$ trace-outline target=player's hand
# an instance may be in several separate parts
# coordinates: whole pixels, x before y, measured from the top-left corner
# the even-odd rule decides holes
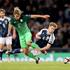
[[[50,17],[50,15],[43,15],[43,19],[44,18],[46,19]]]
[[[47,50],[42,50],[40,49],[41,52],[45,54],[47,54]]]

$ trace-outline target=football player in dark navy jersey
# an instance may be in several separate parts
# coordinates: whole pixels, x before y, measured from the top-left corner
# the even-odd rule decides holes
[[[8,28],[11,28],[9,27],[10,25],[9,24],[10,18],[6,17],[5,14],[5,10],[4,9],[0,9],[0,60],[2,60],[2,53],[4,45],[6,44],[8,48],[8,50],[11,50],[12,38],[11,33],[10,33]]]
[[[57,24],[53,22],[52,21],[49,25],[48,29],[46,28],[42,29],[41,31],[36,34],[37,42],[36,42],[41,49],[39,50],[43,51],[48,50],[54,42],[55,39],[54,32],[57,28]]]
[[[0,37],[6,37],[8,29],[8,21],[7,17],[3,18],[0,18]]]

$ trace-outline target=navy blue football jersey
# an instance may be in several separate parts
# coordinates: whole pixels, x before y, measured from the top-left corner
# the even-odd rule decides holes
[[[7,17],[3,17],[5,18],[0,18],[0,37],[5,37],[7,35],[8,31],[8,26],[10,19]]]
[[[55,37],[53,32],[50,36],[48,33],[48,30],[46,29],[42,29],[39,33],[38,31],[38,35],[42,38],[40,39],[36,42],[39,46],[41,48],[47,45],[47,43],[52,44],[54,43]]]

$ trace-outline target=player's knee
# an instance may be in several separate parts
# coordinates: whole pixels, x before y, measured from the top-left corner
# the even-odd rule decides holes
[[[28,41],[27,44],[29,46],[31,46],[32,42],[33,41]]]

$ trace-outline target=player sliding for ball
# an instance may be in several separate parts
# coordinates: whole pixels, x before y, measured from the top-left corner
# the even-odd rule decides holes
[[[21,49],[22,49],[21,52],[22,52],[29,57],[30,57],[36,60],[36,64],[37,63],[39,62],[39,58],[38,58],[34,55],[32,55],[34,54],[29,51],[29,47],[33,47],[34,48],[38,46],[34,44],[36,43],[32,43],[32,38],[31,40],[32,36],[30,30],[27,25],[27,24],[31,17],[32,18],[38,18],[38,17],[46,19],[51,16],[47,15],[28,15],[30,16],[26,15],[22,15],[22,11],[17,7],[14,8],[13,17],[11,19],[11,24],[14,26],[18,33],[20,41]],[[15,52],[17,52],[16,50]]]
[[[45,52],[51,47],[54,42],[55,39],[54,32],[57,28],[58,27],[56,23],[52,22],[50,22],[48,28],[45,28],[41,30],[41,31],[36,34],[36,38],[37,40],[36,44],[42,49],[40,49],[43,53],[47,53]]]

